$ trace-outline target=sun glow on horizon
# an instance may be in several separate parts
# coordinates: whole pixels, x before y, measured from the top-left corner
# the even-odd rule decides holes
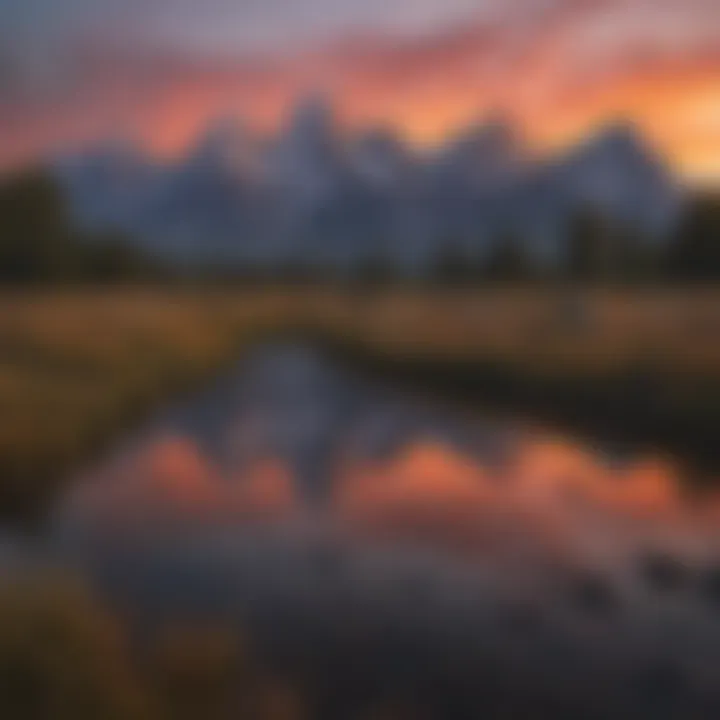
[[[580,12],[536,28],[518,44],[502,30],[472,25],[410,41],[392,40],[381,35],[342,41],[276,56],[248,57],[199,57],[190,53],[164,54],[159,50],[94,47],[83,61],[88,68],[67,93],[61,88],[40,99],[23,95],[0,97],[0,167],[15,166],[100,143],[118,135],[135,140],[154,155],[169,159],[185,153],[215,118],[233,116],[266,135],[281,129],[298,98],[319,89],[330,97],[342,125],[355,130],[385,125],[413,145],[424,147],[441,142],[454,133],[499,111],[515,125],[531,149],[541,154],[563,150],[618,118],[633,123],[684,181],[720,184],[720,53],[698,40],[697,47],[631,52],[618,40],[619,48],[599,48],[609,57],[596,58],[578,42],[589,21]]]

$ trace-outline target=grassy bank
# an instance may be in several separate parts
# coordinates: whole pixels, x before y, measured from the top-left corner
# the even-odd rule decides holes
[[[397,383],[492,411],[516,414],[622,451],[658,453],[672,456],[684,466],[689,481],[700,483],[716,482],[720,476],[720,445],[717,441],[720,412],[720,295],[712,290],[579,291],[568,289],[545,291],[486,291],[471,293],[382,297],[371,300],[346,323],[339,323],[324,337],[346,360]]]
[[[206,380],[237,357],[267,310],[272,313],[272,301],[265,308],[254,302],[250,310],[242,299],[232,300],[199,292],[89,291],[79,292],[30,293],[6,295],[0,300],[0,514],[7,518],[31,516],[51,501],[65,473],[103,448],[104,443],[141,418],[143,414],[171,396]]]
[[[625,291],[579,291],[567,289],[538,291],[511,290],[427,295],[396,295],[368,299],[325,333],[325,341],[348,361],[398,383],[488,410],[513,413],[624,451],[658,453],[673,456],[684,465],[689,481],[700,483],[716,482],[720,476],[720,445],[716,439],[720,424],[720,301],[718,291],[695,289]]]
[[[299,692],[262,665],[237,622],[224,624],[181,618],[163,617],[138,642],[136,626],[78,578],[37,571],[16,577],[14,584],[0,584],[0,712],[4,718],[20,720],[226,720],[231,717],[258,720],[301,720],[305,717]]]
[[[513,408],[593,433],[679,451],[711,465],[718,459],[713,435],[720,424],[720,293],[713,291],[586,292],[529,290],[352,292],[333,289],[304,290],[88,289],[81,291],[11,293],[0,297],[0,514],[6,518],[32,515],[50,502],[68,471],[100,450],[104,444],[165,399],[206,380],[239,357],[244,347],[263,334],[290,330],[311,333],[379,372],[481,404]]]

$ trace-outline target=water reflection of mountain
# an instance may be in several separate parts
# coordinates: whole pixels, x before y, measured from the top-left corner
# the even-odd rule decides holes
[[[566,440],[533,434],[426,401],[341,367],[320,352],[305,346],[278,344],[257,348],[232,375],[202,394],[163,413],[92,472],[65,501],[54,522],[53,549],[57,561],[81,567],[140,625],[169,617],[206,617],[250,629],[264,656],[278,668],[302,675],[328,705],[319,717],[341,717],[368,697],[413,698],[431,718],[473,718],[511,705],[517,717],[712,717],[720,707],[717,579],[720,556],[716,497],[695,505],[682,494],[671,469],[649,458],[611,462]]]

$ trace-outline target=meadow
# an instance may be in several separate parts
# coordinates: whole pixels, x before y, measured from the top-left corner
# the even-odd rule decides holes
[[[268,334],[297,333],[312,336],[353,360],[390,374],[394,379],[457,396],[478,405],[504,406],[591,432],[602,429],[618,441],[626,436],[684,452],[705,462],[715,460],[714,433],[720,419],[720,299],[716,290],[606,290],[489,288],[482,290],[403,289],[383,290],[295,287],[251,289],[191,287],[166,289],[136,288],[6,291],[0,299],[0,513],[5,519],[33,518],[50,504],[67,476],[158,405],[209,380],[237,360],[248,345]]]

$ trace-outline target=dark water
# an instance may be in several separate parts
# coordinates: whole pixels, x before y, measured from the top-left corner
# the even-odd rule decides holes
[[[59,507],[38,556],[81,571],[140,623],[171,615],[210,617],[251,628],[259,648],[279,666],[298,671],[345,699],[403,695],[414,698],[429,717],[480,717],[484,711],[503,717],[720,717],[720,503],[715,496],[686,497],[672,468],[652,458],[613,458],[535,429],[498,423],[436,402],[428,402],[348,371],[312,347],[293,344],[259,346],[233,373],[202,394],[164,412],[83,477]]]

